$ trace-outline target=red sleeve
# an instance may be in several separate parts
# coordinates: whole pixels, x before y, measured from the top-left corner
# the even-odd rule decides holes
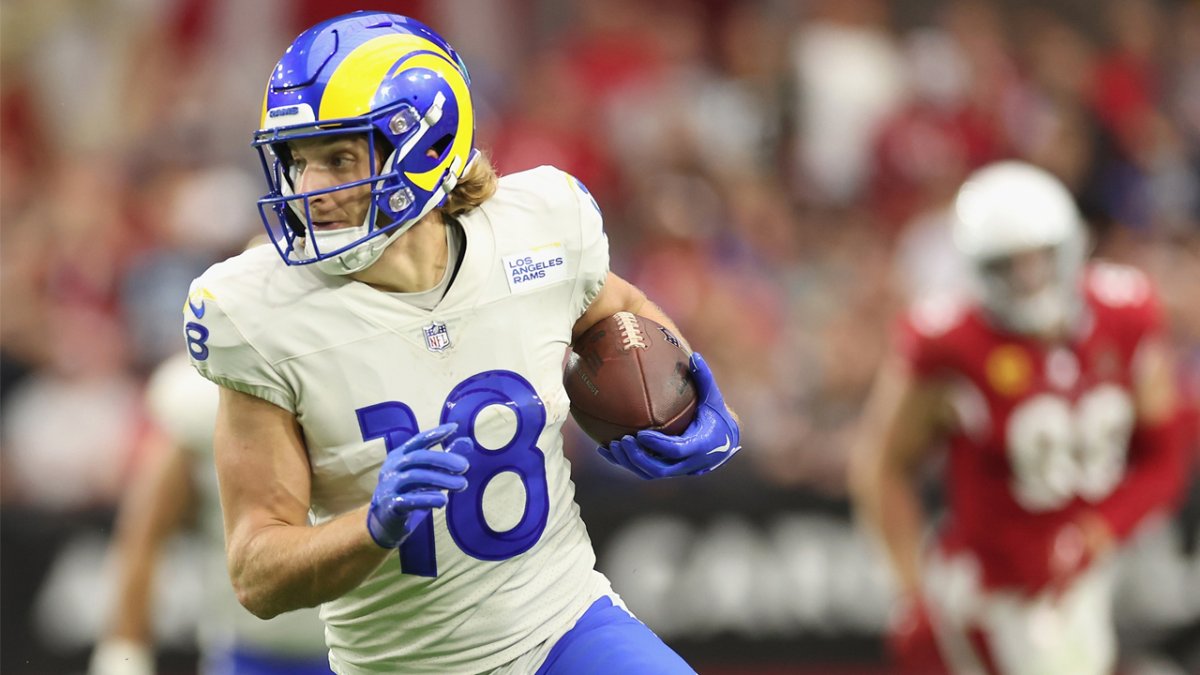
[[[1131,267],[1106,263],[1089,266],[1087,278],[1088,291],[1094,308],[1105,316],[1109,325],[1120,327],[1117,334],[1131,359],[1139,344],[1147,337],[1161,334],[1165,326],[1164,310],[1153,282],[1141,271]]]
[[[1157,509],[1173,509],[1184,491],[1187,466],[1184,416],[1181,409],[1170,421],[1151,426],[1141,424],[1135,428],[1130,441],[1125,478],[1115,491],[1099,505],[1098,509],[1120,540],[1128,537],[1142,519]],[[1138,347],[1148,339],[1160,338],[1165,328],[1164,313],[1156,291],[1148,279],[1138,273],[1137,277],[1142,287],[1136,301],[1121,308],[1121,324],[1127,328],[1126,338],[1131,359],[1136,359]]]
[[[1182,495],[1189,463],[1186,455],[1183,415],[1176,415],[1169,421],[1153,426],[1140,425],[1135,429],[1131,439],[1125,478],[1112,494],[1097,506],[1097,510],[1108,523],[1120,541],[1126,539],[1145,516],[1158,509],[1169,510],[1175,508]]]
[[[1131,308],[1132,317],[1128,323],[1136,332],[1131,336],[1135,348],[1148,337],[1155,337],[1160,336],[1164,333],[1166,326],[1164,311],[1156,289],[1147,282],[1149,290],[1143,301]]]
[[[930,358],[927,341],[916,331],[909,317],[905,315],[896,320],[892,327],[892,339],[896,352],[906,364],[920,376],[928,375]]]
[[[966,315],[963,306],[958,303],[940,300],[931,300],[918,303],[895,322],[892,332],[895,350],[918,378],[924,378],[932,376],[949,365],[956,333],[961,327]]]

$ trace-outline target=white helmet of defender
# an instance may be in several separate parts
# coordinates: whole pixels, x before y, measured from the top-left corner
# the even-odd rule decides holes
[[[1083,305],[1080,278],[1088,251],[1088,236],[1081,216],[1070,192],[1060,180],[1044,169],[1019,161],[1002,161],[983,167],[969,176],[956,196],[953,238],[956,246],[969,260],[981,303],[992,319],[1002,327],[1023,334],[1042,334],[1069,326],[1079,318]],[[1036,284],[1018,283],[1012,267],[1020,256],[1039,253],[1046,255],[1045,274],[1040,275]]]

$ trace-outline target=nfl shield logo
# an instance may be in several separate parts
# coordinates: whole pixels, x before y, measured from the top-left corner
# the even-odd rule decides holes
[[[433,352],[441,352],[447,349],[450,345],[450,338],[448,332],[447,325],[442,322],[434,322],[429,325],[422,328],[425,343],[428,349]]]

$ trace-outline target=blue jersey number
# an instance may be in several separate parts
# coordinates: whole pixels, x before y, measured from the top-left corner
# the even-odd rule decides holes
[[[497,370],[476,374],[456,386],[447,397],[441,415],[441,423],[456,422],[460,433],[468,435],[474,443],[469,453],[468,488],[460,493],[451,493],[447,509],[447,525],[453,541],[465,553],[477,559],[495,561],[509,559],[530,549],[544,532],[549,512],[549,501],[543,452],[535,445],[546,422],[546,410],[532,385],[521,376],[510,371]],[[400,402],[385,402],[358,409],[356,413],[364,441],[383,437],[389,451],[419,431],[412,409]],[[485,490],[493,479],[507,471],[520,478],[525,494],[525,506],[520,520],[510,529],[497,531],[486,522],[483,501]],[[400,548],[401,569],[404,573],[432,577],[437,575],[432,519],[428,517]],[[475,421],[481,412],[492,405],[502,406],[514,412],[517,430],[507,443],[495,449],[483,447],[476,435]]]
[[[420,431],[415,416],[409,407],[403,403],[390,401],[358,409],[356,413],[364,442],[382,437],[389,452]],[[433,522],[431,518],[425,518],[418,527],[398,548],[403,573],[432,577],[437,575],[434,541]]]
[[[209,336],[209,330],[204,326],[196,322],[187,322],[185,326],[185,336],[190,353],[196,360],[203,361],[207,359],[209,355],[209,349],[206,343]]]

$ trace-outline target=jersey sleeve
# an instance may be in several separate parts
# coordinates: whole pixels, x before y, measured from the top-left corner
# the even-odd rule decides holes
[[[1088,292],[1094,303],[1103,311],[1113,314],[1113,324],[1121,327],[1121,338],[1131,352],[1135,352],[1137,348],[1147,337],[1159,337],[1165,329],[1165,316],[1157,290],[1147,276],[1137,268],[1111,263],[1104,262],[1091,265],[1087,275]]]
[[[916,375],[920,378],[928,377],[935,369],[935,360],[929,342],[914,327],[909,316],[903,315],[894,321],[892,328],[892,339],[894,350],[901,360]]]
[[[576,278],[570,301],[571,318],[577,319],[582,315],[599,294],[607,277],[609,269],[609,250],[607,237],[603,228],[603,218],[598,204],[584,185],[576,178],[564,172],[563,175],[567,181],[574,196],[579,226],[578,252],[579,260]]]
[[[203,276],[193,282],[184,311],[184,333],[192,363],[196,370],[207,379],[219,385],[266,400],[292,413],[296,413],[296,398],[291,388],[262,353],[245,338],[234,317],[224,310],[222,294],[218,288],[207,283]]]
[[[1129,444],[1125,476],[1121,483],[1097,508],[1119,539],[1126,539],[1147,515],[1157,510],[1173,508],[1182,494],[1186,472],[1184,429],[1181,416],[1177,414],[1167,421],[1151,424],[1140,422],[1133,431]],[[1119,327],[1121,339],[1135,365],[1140,357],[1142,346],[1162,337],[1166,328],[1164,311],[1155,286],[1145,274],[1136,268],[1101,262],[1089,269],[1088,282],[1089,293],[1103,311],[1114,313],[1110,324]]]
[[[192,453],[202,456],[210,454],[218,402],[218,390],[215,385],[199,375],[191,365],[186,355],[180,354],[165,361],[155,369],[149,380],[145,396],[146,407],[152,422],[174,443]]]
[[[917,378],[923,379],[935,376],[940,371],[953,368],[962,361],[957,355],[962,352],[962,339],[961,333],[969,318],[970,306],[962,297],[952,294],[935,294],[920,299],[912,304],[907,311],[896,320],[893,329],[894,350],[909,367]]]
[[[1144,299],[1135,309],[1136,317],[1135,321],[1131,322],[1135,327],[1135,332],[1132,337],[1135,345],[1140,345],[1148,338],[1155,338],[1162,337],[1166,329],[1166,322],[1165,313],[1158,293],[1154,286],[1148,282],[1148,291]]]

